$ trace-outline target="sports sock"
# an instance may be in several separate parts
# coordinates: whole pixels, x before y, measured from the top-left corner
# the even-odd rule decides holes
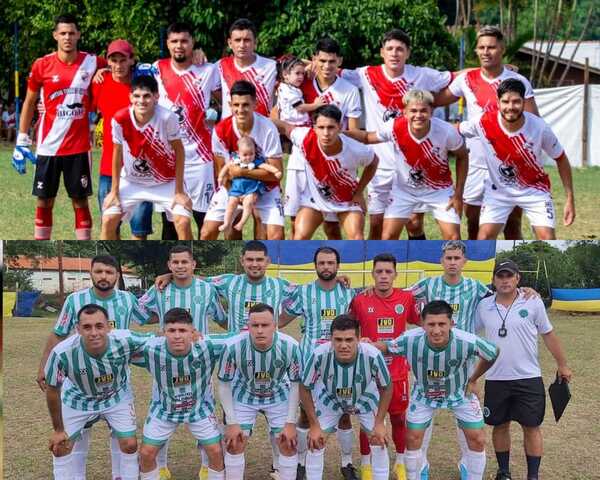
[[[527,480],[536,480],[538,479],[540,463],[541,463],[541,456],[534,456],[526,455],[527,465]]]
[[[371,446],[372,468],[373,480],[389,480],[389,457],[388,452],[386,447],[375,445]]]
[[[408,234],[408,240],[426,240],[426,235],[424,232],[423,234],[416,236],[410,236],[412,235]]]
[[[139,475],[139,471],[138,452],[130,453],[121,452],[120,459],[121,480],[137,480]]]
[[[336,436],[340,446],[341,460],[342,467],[352,463],[352,451],[354,435],[354,431],[352,428],[345,430],[337,428]]]
[[[220,471],[216,471],[209,468],[208,469],[208,480],[225,480],[225,470]]]
[[[88,207],[76,207],[75,210],[75,232],[77,240],[90,240],[91,236],[92,224],[92,218]]]
[[[427,453],[428,453],[428,449],[432,436],[433,422],[426,428],[421,448],[422,455],[422,459],[421,470],[428,464]]]
[[[307,451],[306,456],[306,480],[321,480],[323,475],[324,465],[324,448],[320,450],[311,451]]]
[[[165,468],[167,467],[167,463],[168,449],[170,441],[170,437],[161,447],[158,452],[156,459],[157,465],[159,469]]]
[[[392,427],[392,437],[395,447],[397,453],[403,454],[406,448],[406,426],[405,415],[401,414],[399,415],[390,415],[390,419]]]
[[[55,480],[73,480],[72,461],[72,454],[71,454],[60,457],[53,456],[53,474]]]
[[[36,207],[35,217],[34,238],[36,240],[49,240],[51,237],[53,221],[52,214],[52,208],[42,207]]]
[[[121,469],[120,464],[121,452],[119,442],[117,437],[111,433],[110,442],[111,461],[112,475],[113,480],[117,479],[121,477]]]
[[[406,462],[405,464],[407,476],[407,480],[417,480],[419,477],[422,464],[422,449],[414,450],[408,450],[408,448],[405,452],[405,458]]]
[[[485,469],[486,461],[486,456],[485,451],[478,452],[470,450],[466,453],[465,459],[466,461],[466,466],[469,480],[482,480]]]
[[[272,465],[274,469],[278,469],[279,467],[279,448],[277,443],[277,439],[274,433],[270,431],[269,438],[270,442],[272,451]]]
[[[231,454],[225,450],[224,459],[226,475],[227,480],[242,480],[244,477],[245,461],[245,457],[244,453],[238,454]]]
[[[204,467],[208,467],[209,462],[208,457],[203,447],[199,445],[201,461],[201,465]]]
[[[281,480],[295,480],[297,471],[298,458],[297,454],[290,456],[286,456],[280,453],[278,464],[279,476]]]
[[[369,442],[367,434],[361,429],[360,431],[359,438],[359,446],[361,457],[370,455],[371,451]]]
[[[371,463],[371,455],[370,453],[367,455],[361,455],[361,465],[370,465]]]
[[[498,464],[498,467],[500,471],[506,472],[510,472],[510,451],[500,452],[496,451],[495,453]]]
[[[395,464],[405,464],[405,453],[398,453],[398,452],[396,453]]]
[[[307,439],[308,429],[300,427],[297,427],[297,441],[298,459],[298,463],[304,466],[306,461],[307,447]]]
[[[159,480],[159,469],[158,467],[153,470],[154,471],[143,473],[145,472],[140,472],[140,480]]]
[[[460,462],[466,466],[466,458],[468,454],[469,450],[467,442],[466,437],[463,430],[456,424],[457,434],[457,439],[460,449],[461,457]]]
[[[89,450],[90,440],[90,428],[84,428],[75,442],[71,453],[72,459],[72,467],[74,480],[86,480],[86,463]]]

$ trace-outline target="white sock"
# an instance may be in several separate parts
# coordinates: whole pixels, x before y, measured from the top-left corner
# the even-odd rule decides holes
[[[121,452],[120,458],[120,462],[121,480],[137,480],[139,475],[139,469],[138,452],[130,453]]]
[[[60,457],[53,456],[53,474],[55,480],[73,480],[72,461],[72,454],[71,454]]]
[[[226,475],[227,480],[242,480],[244,477],[245,461],[245,457],[244,453],[238,454],[231,454],[225,450],[224,459]]]
[[[297,454],[290,456],[286,456],[280,453],[279,454],[279,475],[281,480],[295,480],[297,471],[298,458]]]
[[[361,465],[370,465],[371,463],[371,454],[367,454],[369,455],[361,455]]]
[[[272,465],[274,469],[279,469],[279,450],[276,435],[272,432],[270,432],[269,437],[272,450]]]
[[[422,459],[422,449],[414,450],[408,450],[408,448],[405,452],[405,464],[407,476],[407,480],[418,480],[420,475]]]
[[[72,459],[72,467],[74,480],[86,480],[86,464],[90,443],[90,428],[84,428],[75,442],[71,453]]]
[[[396,452],[396,457],[395,464],[404,464],[405,462],[405,454]]]
[[[311,451],[307,451],[306,456],[306,480],[322,480],[324,467],[324,448],[320,450]]]
[[[352,450],[353,446],[354,432],[352,428],[344,430],[338,428],[336,435],[338,442],[340,446],[341,457],[341,461],[342,467],[352,463]]]
[[[389,480],[389,457],[388,452],[386,447],[375,445],[371,445],[372,467],[372,474],[373,480]]]
[[[199,447],[200,449],[201,463],[202,467],[208,467],[209,462],[208,457],[204,449],[205,448]]]
[[[225,470],[217,471],[211,469],[207,467],[208,469],[208,480],[225,480]]]
[[[298,462],[299,464],[304,466],[306,462],[307,446],[307,439],[308,429],[299,427],[297,427],[297,440]]]
[[[170,441],[170,437],[161,447],[159,450],[157,455],[156,460],[159,470],[167,467],[167,461],[168,449]]]
[[[468,450],[466,457],[466,464],[468,475],[468,480],[481,480],[483,476],[485,470],[486,460],[486,456],[485,451],[479,452]]]
[[[112,475],[112,480],[117,479],[121,477],[121,469],[120,465],[121,451],[118,439],[115,435],[111,433],[110,442],[111,461]]]
[[[428,464],[427,454],[432,435],[433,422],[426,428],[421,448],[422,455],[422,459],[421,470],[427,466]]]
[[[460,462],[466,466],[467,456],[469,452],[468,443],[467,445],[466,437],[463,430],[457,425],[457,437],[458,443],[460,448],[461,456]]]
[[[140,472],[140,480],[159,480],[159,469],[158,467],[153,470],[154,471],[143,473],[145,472]]]

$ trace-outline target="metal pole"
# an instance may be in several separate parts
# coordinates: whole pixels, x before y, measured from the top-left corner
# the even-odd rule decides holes
[[[589,59],[590,58],[586,57],[585,62],[584,78],[583,93],[583,107],[582,130],[582,155],[581,159],[582,167],[588,167],[588,132],[589,124],[588,126],[589,96]]]
[[[14,22],[14,64],[15,72],[14,76],[15,86],[15,110],[16,132],[19,132],[20,114],[20,106],[19,83],[19,76],[18,45],[19,47],[18,38],[19,30],[18,26],[18,22]]]

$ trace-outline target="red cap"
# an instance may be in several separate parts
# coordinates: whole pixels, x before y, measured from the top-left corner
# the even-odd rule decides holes
[[[111,42],[108,47],[107,53],[107,57],[115,53],[120,53],[128,57],[133,56],[133,48],[130,43],[122,39],[118,39]]]

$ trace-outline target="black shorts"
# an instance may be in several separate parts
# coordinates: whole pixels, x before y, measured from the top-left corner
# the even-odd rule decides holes
[[[499,425],[511,421],[515,421],[526,427],[540,426],[544,419],[546,398],[543,381],[541,377],[525,379],[500,381],[492,380],[486,380],[485,385],[484,410],[484,420],[487,425]]]
[[[87,197],[92,195],[92,190],[90,168],[90,155],[86,152],[78,154],[59,156],[48,156],[38,155],[36,165],[32,194],[39,198],[46,199],[56,197],[60,183],[61,173],[64,179],[64,184],[69,197],[78,199]]]

